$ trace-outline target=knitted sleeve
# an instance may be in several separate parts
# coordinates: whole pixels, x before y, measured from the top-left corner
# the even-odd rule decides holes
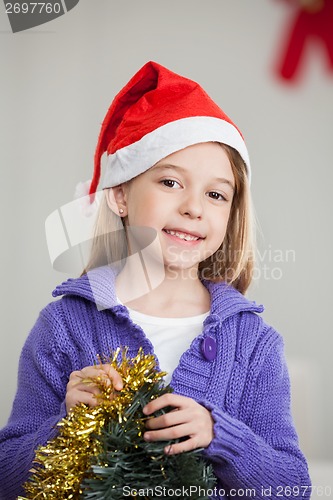
[[[294,427],[290,409],[290,382],[283,351],[283,338],[277,335],[273,344],[264,356],[264,360],[259,366],[259,360],[255,355],[252,360],[247,381],[246,394],[241,403],[240,418],[235,418],[211,403],[202,402],[210,410],[214,421],[214,438],[204,453],[212,463],[220,485],[235,498],[245,497],[268,498],[309,499],[311,492],[311,485],[306,461],[299,448],[297,434]],[[258,350],[263,357],[264,346]]]
[[[6,500],[13,500],[23,494],[22,485],[28,477],[34,456],[34,452],[39,445],[44,445],[55,433],[55,425],[66,413],[64,400],[66,384],[62,368],[64,364],[60,352],[55,346],[55,335],[62,327],[53,319],[48,306],[41,313],[26,341],[21,354],[19,366],[18,381],[18,387],[10,417],[7,426],[0,431],[0,498]]]

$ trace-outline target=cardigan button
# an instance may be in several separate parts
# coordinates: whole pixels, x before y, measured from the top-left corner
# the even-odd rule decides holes
[[[216,342],[213,337],[208,336],[203,339],[202,343],[201,348],[203,355],[206,359],[206,360],[211,361],[215,359],[216,355],[217,348],[216,347]]]

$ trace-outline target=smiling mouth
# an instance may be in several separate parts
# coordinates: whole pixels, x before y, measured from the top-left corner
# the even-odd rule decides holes
[[[167,229],[163,229],[163,231],[172,236],[174,236],[182,240],[189,241],[195,241],[202,240],[203,238],[199,236],[193,235],[192,234],[179,231],[171,230]]]

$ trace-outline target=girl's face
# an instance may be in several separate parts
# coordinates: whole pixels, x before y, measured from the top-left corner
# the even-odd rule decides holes
[[[193,145],[170,155],[160,161],[147,171],[126,184],[122,185],[125,207],[128,217],[128,224],[132,226],[145,226],[155,229],[160,240],[165,269],[184,269],[197,271],[199,263],[213,254],[221,245],[225,236],[233,198],[235,181],[230,162],[224,149],[217,143],[210,142]]]

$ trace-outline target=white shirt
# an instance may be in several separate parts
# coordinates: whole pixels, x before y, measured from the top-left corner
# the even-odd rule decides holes
[[[181,356],[190,346],[193,339],[201,333],[203,328],[203,322],[209,314],[209,312],[195,316],[176,318],[166,318],[147,315],[137,311],[128,308],[129,314],[132,321],[140,326],[153,345],[155,352],[159,361],[161,370],[167,372],[165,379],[166,385],[170,382],[172,374],[179,362]]]

